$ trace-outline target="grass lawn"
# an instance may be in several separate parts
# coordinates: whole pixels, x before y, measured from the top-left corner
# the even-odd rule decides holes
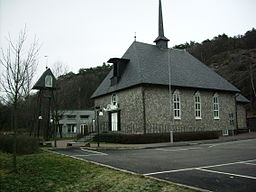
[[[22,191],[27,192],[56,192],[101,192],[170,192],[168,191],[192,192],[193,190],[170,184],[153,180],[148,178],[121,172],[83,161],[77,160],[70,158],[47,152],[40,152],[35,154],[18,156],[17,160],[18,164],[18,173],[10,173],[12,162],[11,155],[0,152],[0,192],[18,192]]]

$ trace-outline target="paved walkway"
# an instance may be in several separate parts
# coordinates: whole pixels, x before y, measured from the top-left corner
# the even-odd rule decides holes
[[[220,137],[219,139],[207,140],[188,141],[184,142],[179,142],[169,143],[171,142],[163,143],[141,144],[114,144],[100,143],[100,147],[111,148],[136,148],[140,149],[145,148],[155,148],[162,147],[181,146],[194,145],[198,144],[213,143],[225,142],[238,140],[251,139],[255,138],[256,140],[256,132],[250,132],[252,133],[247,133],[231,136]],[[72,140],[59,140],[61,141],[57,141],[57,148],[65,148],[67,147],[67,143],[72,142]],[[97,145],[96,143],[92,143],[91,145],[90,143],[90,147],[97,147]],[[74,145],[78,147],[80,146],[84,146],[84,144],[82,143],[80,144],[79,144]],[[54,146],[54,141],[52,141],[52,146]]]

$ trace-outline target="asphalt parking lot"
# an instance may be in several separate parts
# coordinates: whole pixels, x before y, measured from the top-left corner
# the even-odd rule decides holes
[[[94,151],[83,148],[54,149],[55,152],[71,156],[80,159],[84,159],[105,165],[124,170],[181,184],[198,188],[203,190],[227,192],[231,191],[236,192],[240,191],[247,192],[256,192],[256,139],[250,139],[248,140],[244,140],[220,143],[178,147],[167,147],[147,149],[123,150],[104,150]]]

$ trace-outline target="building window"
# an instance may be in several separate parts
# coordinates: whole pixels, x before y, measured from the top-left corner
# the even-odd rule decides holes
[[[45,87],[51,87],[49,88],[53,87],[53,80],[51,75],[47,75],[45,78]]]
[[[181,106],[180,99],[180,95],[179,91],[176,90],[173,94],[173,109],[174,119],[181,119]]]
[[[199,91],[198,93],[197,91],[194,97],[194,103],[195,115],[195,119],[202,119],[201,116],[201,99]]]
[[[214,94],[213,99],[213,113],[214,119],[219,119],[219,99],[218,94]]]
[[[112,94],[111,101],[112,105],[116,105],[117,103],[117,98],[116,94]]]
[[[235,122],[234,124],[234,114],[232,113],[229,114],[229,119],[230,125],[234,126]]]
[[[67,118],[71,119],[75,119],[76,117],[76,115],[67,115]]]
[[[80,115],[80,118],[83,119],[88,119],[89,117],[89,115]]]
[[[68,133],[76,133],[77,131],[77,129],[76,124],[68,124],[67,127],[68,129]]]
[[[80,133],[83,135],[87,135],[89,132],[88,125],[85,124],[81,124],[80,127]]]
[[[227,130],[222,130],[223,137],[224,136],[228,136],[229,135],[229,131]]]

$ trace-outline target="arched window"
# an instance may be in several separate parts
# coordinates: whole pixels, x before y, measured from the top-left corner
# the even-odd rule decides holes
[[[177,89],[173,94],[173,109],[174,119],[181,119],[181,106],[180,93]]]
[[[213,115],[214,119],[219,119],[219,97],[217,93],[216,92],[213,96]]]
[[[201,115],[201,100],[200,93],[198,92],[196,92],[194,96],[194,103],[195,115],[195,119],[201,119],[202,118]]]
[[[52,87],[53,85],[53,80],[51,75],[47,75],[45,78],[45,87]]]

